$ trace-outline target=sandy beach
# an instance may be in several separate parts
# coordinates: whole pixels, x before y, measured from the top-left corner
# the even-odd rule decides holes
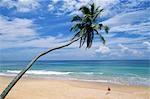
[[[104,83],[85,82],[81,81],[60,80],[55,80],[39,79],[24,78],[20,80],[11,91],[6,98],[7,99],[149,99],[150,95],[149,97],[150,88],[146,87],[136,86],[130,86],[116,85]],[[0,92],[2,92],[2,91],[10,81],[13,78],[11,77],[0,77]],[[108,85],[111,89],[111,91],[109,92],[107,91]]]

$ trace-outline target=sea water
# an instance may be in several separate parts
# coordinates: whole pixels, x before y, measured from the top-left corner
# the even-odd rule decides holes
[[[52,60],[50,61],[38,61],[33,65],[31,69],[26,72],[25,76],[34,77],[38,77],[50,79],[61,79],[80,80],[86,81],[101,82],[110,83],[126,85],[133,85],[150,86],[150,61],[148,60],[65,60],[61,61],[57,60],[57,61]],[[9,76],[14,76],[18,74],[29,62],[30,61],[0,61],[0,75]]]

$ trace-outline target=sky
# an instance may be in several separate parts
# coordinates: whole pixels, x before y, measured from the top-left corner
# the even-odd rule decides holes
[[[109,34],[105,34],[104,31],[100,31],[106,39],[106,43],[107,44],[103,45],[101,40],[96,35],[92,46],[90,49],[86,49],[83,45],[83,48],[79,48],[79,42],[77,42],[68,47],[51,52],[40,59],[43,60],[129,60],[150,59],[150,1],[148,0],[0,0],[0,60],[30,60],[38,54],[43,51],[47,50],[49,48],[53,48],[65,44],[72,38],[75,33],[70,31],[70,27],[74,24],[71,22],[71,18],[75,15],[81,13],[77,10],[82,6],[87,5],[93,2],[98,6],[104,9],[103,13],[101,15],[98,19],[99,23],[103,23],[105,25],[109,26],[110,29]]]

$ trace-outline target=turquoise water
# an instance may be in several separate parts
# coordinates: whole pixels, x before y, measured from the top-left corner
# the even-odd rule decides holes
[[[84,61],[39,61],[34,64],[31,69],[27,72],[25,76],[35,77],[39,77],[53,79],[67,79],[82,80],[86,81],[103,82],[113,83],[117,84],[134,85],[150,86],[150,62],[147,60],[140,60],[124,61],[120,61],[114,60],[116,61],[111,60],[107,61],[102,60],[96,61],[98,60],[86,60]],[[21,71],[20,70],[24,68],[28,63],[30,61],[0,61],[0,75],[13,76],[14,76]]]

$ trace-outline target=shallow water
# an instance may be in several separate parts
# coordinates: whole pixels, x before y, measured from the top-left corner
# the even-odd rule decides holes
[[[119,84],[131,85],[135,85],[150,86],[150,62],[147,60],[134,60],[130,61],[120,60],[119,61],[115,60],[108,61],[104,60],[85,60],[79,61],[75,60],[73,61],[39,61],[35,63],[29,71],[27,71],[26,76],[43,77],[51,79],[72,79],[89,81],[100,82],[105,82]],[[13,76],[20,72],[20,70],[24,68],[29,62],[30,61],[0,61],[0,75],[4,75]]]

